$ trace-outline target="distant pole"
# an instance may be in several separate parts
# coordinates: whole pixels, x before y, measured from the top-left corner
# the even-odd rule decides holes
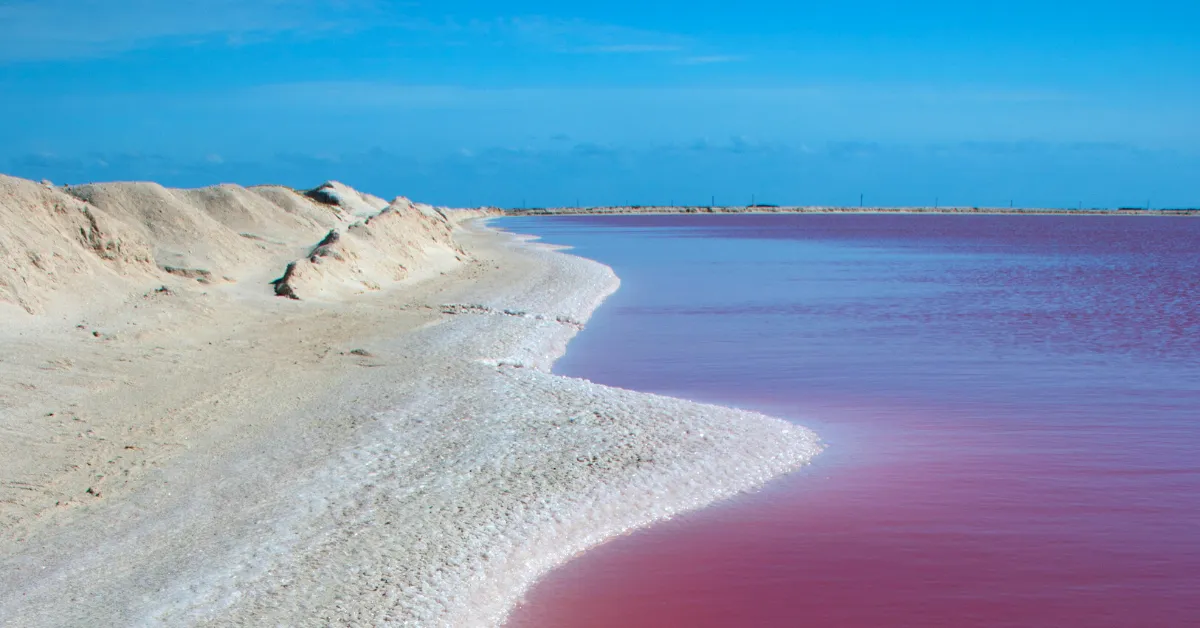
[[[863,195],[863,193],[860,193],[860,208],[864,207],[863,206],[864,193]]]
[[[940,199],[939,197],[935,197],[935,209],[939,208],[940,206]]]
[[[715,207],[715,195],[711,197],[710,202],[710,208],[711,208]]]
[[[756,206],[756,195],[752,194],[752,201],[751,205],[752,207]]]

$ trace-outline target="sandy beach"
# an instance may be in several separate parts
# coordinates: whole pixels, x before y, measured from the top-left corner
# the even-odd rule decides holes
[[[550,374],[550,367],[620,281],[609,268],[488,227],[487,212],[442,210],[400,199],[387,202],[333,183],[302,193],[281,187],[170,190],[149,184],[109,184],[66,189],[0,176],[1,253],[0,288],[0,621],[11,626],[120,625],[498,625],[534,579],[588,548],[631,529],[743,492],[806,464],[820,449],[814,433],[763,415],[616,389]]]

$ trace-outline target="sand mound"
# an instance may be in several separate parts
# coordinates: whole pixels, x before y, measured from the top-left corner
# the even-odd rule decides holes
[[[352,221],[353,217],[346,208],[335,204],[314,203],[312,199],[290,188],[279,186],[253,186],[248,189],[282,210],[299,218],[311,221],[315,224],[325,224],[332,220],[339,223]]]
[[[405,280],[417,273],[436,272],[465,259],[466,255],[454,242],[452,236],[456,223],[463,218],[482,215],[479,211],[464,210],[450,213],[400,197],[381,211],[361,221],[347,226],[344,231],[333,229],[311,248],[304,258],[288,263],[283,275],[274,282],[277,295],[297,299],[303,298],[339,296],[364,290],[378,290],[389,284]]]
[[[0,174],[0,257],[5,261],[0,267],[0,301],[16,305],[29,313],[40,313],[56,292],[69,292],[82,295],[102,292],[122,284],[124,279],[149,277],[153,272],[151,245],[141,232],[117,217],[49,186]]]
[[[389,206],[388,202],[378,197],[362,193],[336,181],[329,181],[316,188],[305,192],[305,196],[321,204],[339,207],[355,216],[364,217],[373,215]]]
[[[482,212],[447,212],[399,198],[392,204],[332,181],[306,193],[276,186],[246,188],[232,184],[180,191],[145,182],[102,183],[60,188],[0,175],[0,251],[7,263],[0,270],[0,302],[12,303],[31,313],[43,312],[52,300],[74,305],[91,297],[115,296],[144,291],[153,284],[174,281],[216,283],[254,280],[269,294],[266,276],[285,265],[293,269],[276,283],[276,293],[288,296],[343,296],[391,284],[421,272],[439,272],[463,257],[450,238],[457,221]],[[322,235],[337,234],[334,242],[323,242]],[[326,260],[337,264],[320,267]]]
[[[155,262],[161,268],[191,269],[221,276],[240,278],[270,263],[272,259],[339,221],[336,212],[326,211],[327,219],[320,221],[319,207],[313,207],[307,215],[287,211],[267,198],[244,188],[228,185],[192,190],[169,190],[156,183],[109,183],[71,187],[70,193],[140,228],[145,239],[153,244]]]

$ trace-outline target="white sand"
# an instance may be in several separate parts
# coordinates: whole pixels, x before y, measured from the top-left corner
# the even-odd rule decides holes
[[[171,191],[141,183],[76,190],[96,206],[20,180],[0,179],[0,218],[24,235],[0,241],[9,269],[0,278],[0,344],[0,621],[5,625],[497,625],[534,579],[581,551],[627,530],[736,494],[806,463],[819,449],[813,433],[761,415],[615,389],[548,374],[550,366],[618,281],[605,266],[470,224],[454,227],[465,217],[399,200],[356,227],[372,197],[359,195],[351,208],[317,203],[283,188]],[[299,301],[275,297],[271,284],[295,260]],[[342,234],[329,252],[313,251],[330,228]],[[39,250],[57,265],[49,273],[27,259]],[[86,211],[97,217],[104,236],[90,239]],[[201,283],[177,269],[207,270]]]

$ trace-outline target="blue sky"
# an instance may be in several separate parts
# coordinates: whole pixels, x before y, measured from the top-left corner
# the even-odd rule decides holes
[[[433,3],[368,0],[0,0],[0,172],[64,183],[145,178],[176,186],[269,182],[309,188],[331,177],[384,196],[401,195],[449,205],[556,205],[561,204],[750,202],[856,204],[863,193],[868,203],[1059,206],[1200,205],[1200,2],[899,2],[627,1],[576,3],[520,0],[496,3],[451,0]]]

